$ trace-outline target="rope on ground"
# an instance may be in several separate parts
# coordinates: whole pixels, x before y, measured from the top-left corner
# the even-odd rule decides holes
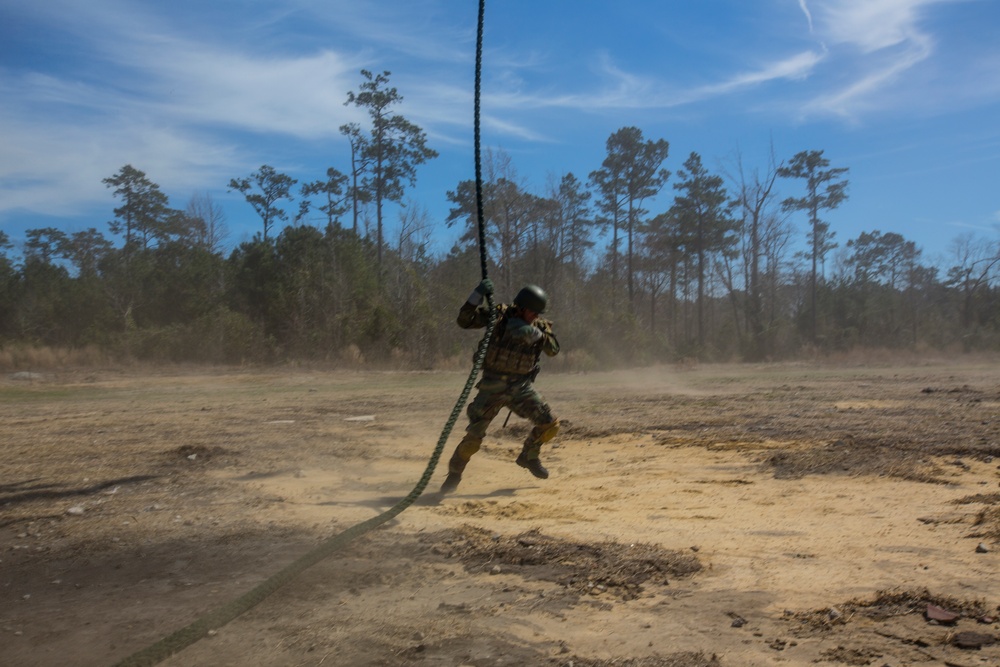
[[[225,605],[202,616],[187,626],[117,663],[115,667],[136,667],[154,665],[184,649],[249,610],[305,570],[321,561],[357,538],[392,520],[417,500],[430,481],[448,438],[470,394],[483,363],[488,342],[495,326],[497,315],[491,294],[486,294],[490,312],[489,323],[476,351],[472,370],[458,400],[453,408],[422,476],[408,495],[382,514],[355,525],[331,537],[248,592]],[[485,0],[480,0],[478,24],[475,77],[475,105],[474,116],[476,187],[481,269],[483,279],[488,278],[484,217],[482,207],[482,190],[480,156],[480,124],[479,119],[483,28]]]

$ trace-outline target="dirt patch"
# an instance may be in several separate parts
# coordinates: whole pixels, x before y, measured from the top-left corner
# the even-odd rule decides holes
[[[996,643],[994,633],[981,630],[996,624],[997,610],[984,600],[967,600],[934,594],[925,589],[881,591],[869,599],[850,600],[831,607],[798,613],[786,612],[785,618],[791,625],[789,633],[800,641],[814,639],[839,643],[836,647],[822,651],[819,660],[852,665],[886,664],[883,658],[887,656],[922,662],[951,665],[988,664],[996,658],[978,655],[974,658],[961,657],[962,653],[977,652]]]
[[[544,535],[538,529],[512,536],[496,534],[481,528],[465,526],[457,530],[448,531],[427,537],[429,541],[446,545],[438,548],[448,556],[460,559],[469,572],[496,574],[512,572],[526,578],[553,582],[581,595],[606,596],[626,601],[638,598],[647,583],[663,586],[669,585],[669,579],[688,577],[701,570],[701,565],[695,556],[666,550],[651,544],[622,544],[610,541],[596,543],[568,541]]]
[[[600,660],[591,660],[576,658],[565,660],[552,660],[553,663],[561,665],[572,665],[572,667],[716,667],[722,664],[715,655],[707,656],[701,653],[681,653],[669,656],[655,656],[644,658],[635,658]]]
[[[984,600],[964,600],[946,596],[936,595],[925,589],[917,591],[879,591],[873,598],[851,600],[825,609],[788,614],[789,617],[813,628],[827,628],[833,625],[845,625],[854,621],[858,616],[878,621],[884,621],[895,617],[913,614],[927,614],[929,607],[946,610],[949,614],[941,614],[951,623],[951,615],[955,616],[954,622],[962,618],[977,620],[986,619],[992,621],[992,611]]]

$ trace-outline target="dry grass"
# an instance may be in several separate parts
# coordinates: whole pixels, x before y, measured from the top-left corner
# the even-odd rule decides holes
[[[554,582],[578,594],[600,595],[604,593],[624,601],[637,598],[647,584],[667,586],[670,578],[689,577],[703,568],[694,554],[667,550],[648,544],[622,544],[614,542],[572,542],[544,535],[534,530],[511,536],[494,534],[479,528],[465,526],[459,530],[432,537],[435,542],[449,544],[451,554],[461,560],[470,572],[515,571],[525,577]]]
[[[21,344],[0,346],[0,372],[34,372],[59,370],[69,368],[98,368],[107,366],[111,362],[111,358],[106,352],[95,346],[88,346],[80,348],[62,348]]]
[[[993,612],[983,600],[968,600],[934,594],[925,588],[919,590],[886,590],[877,592],[873,598],[851,600],[826,608],[796,613],[786,613],[786,618],[798,621],[804,625],[814,628],[825,628],[837,625],[845,625],[860,617],[881,621],[900,616],[925,613],[929,604],[958,614],[966,618],[977,619],[989,615]]]

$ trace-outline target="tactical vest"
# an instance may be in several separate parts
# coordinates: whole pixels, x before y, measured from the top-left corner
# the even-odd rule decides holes
[[[526,345],[522,342],[510,339],[506,334],[510,308],[503,304],[491,338],[488,345],[484,362],[484,370],[489,373],[508,375],[520,375],[527,376],[535,372],[541,355],[544,343],[544,337],[534,344]]]

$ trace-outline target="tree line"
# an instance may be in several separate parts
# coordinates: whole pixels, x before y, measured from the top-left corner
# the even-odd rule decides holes
[[[825,215],[849,198],[848,167],[833,166],[822,150],[807,150],[751,168],[736,154],[722,173],[713,173],[694,151],[671,173],[668,140],[646,138],[638,127],[623,127],[607,137],[605,158],[583,177],[567,172],[538,190],[521,180],[509,155],[487,150],[483,162],[482,202],[490,269],[500,298],[510,297],[526,281],[542,285],[550,294],[568,369],[586,369],[689,359],[758,361],[866,347],[918,350],[990,350],[998,347],[998,243],[965,235],[954,240],[948,267],[932,266],[903,235],[872,230],[840,244]],[[261,219],[260,233],[229,251],[223,249],[227,232],[222,209],[207,195],[194,195],[183,210],[172,208],[166,194],[142,171],[129,164],[103,180],[118,202],[105,234],[95,228],[69,234],[52,227],[28,230],[18,261],[8,236],[0,230],[0,346],[94,347],[122,359],[235,363],[310,360],[432,368],[467,356],[475,342],[454,326],[454,313],[479,278],[476,183],[466,179],[446,194],[451,208],[442,224],[461,230],[453,249],[438,257],[427,250],[434,225],[419,204],[404,199],[422,164],[436,157],[422,129],[396,111],[403,98],[390,84],[390,72],[361,71],[362,83],[345,101],[366,111],[369,123],[341,126],[350,150],[345,171],[330,167],[323,178],[302,184],[268,165],[229,182]],[[385,203],[401,204],[395,225],[385,221]]]

